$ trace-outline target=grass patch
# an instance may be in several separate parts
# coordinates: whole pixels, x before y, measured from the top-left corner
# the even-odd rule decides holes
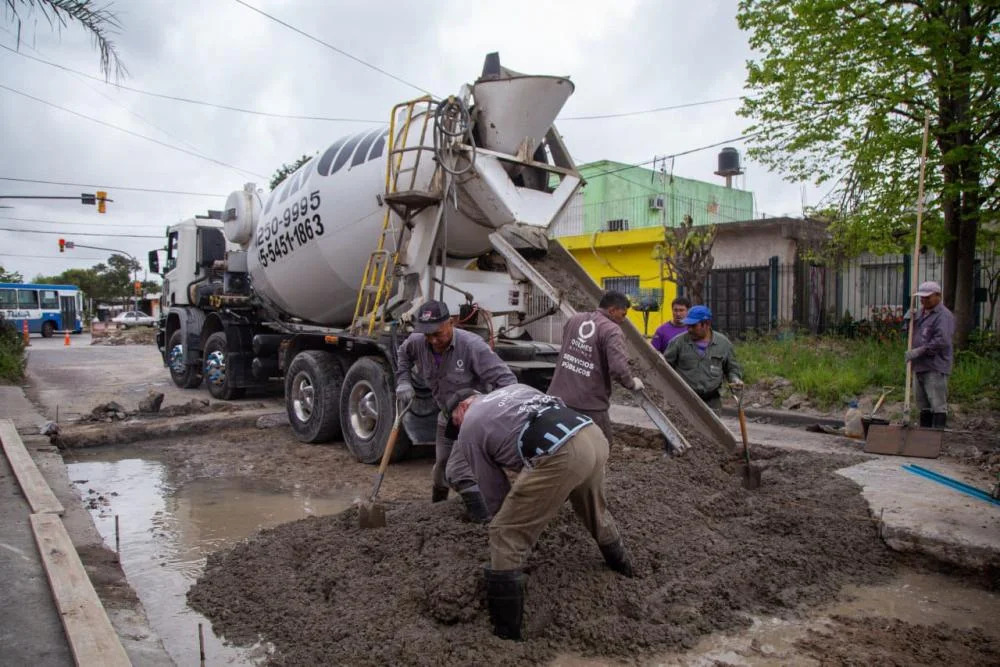
[[[826,337],[797,337],[784,340],[762,337],[736,343],[736,356],[744,370],[744,380],[749,383],[761,383],[778,376],[791,382],[791,391],[806,395],[810,401],[822,409],[840,408],[851,399],[867,394],[879,394],[884,386],[896,387],[900,396],[905,383],[904,342]],[[1000,409],[1000,353],[993,347],[959,351],[949,383],[949,402],[980,405],[992,409]]]
[[[25,350],[22,333],[17,332],[13,325],[0,317],[0,382],[10,384],[23,380],[26,363]]]

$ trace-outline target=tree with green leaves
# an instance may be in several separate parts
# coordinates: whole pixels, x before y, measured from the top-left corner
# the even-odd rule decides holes
[[[290,175],[300,167],[311,159],[311,157],[303,154],[302,156],[291,164],[283,164],[280,168],[276,170],[270,181],[269,186],[272,191]]]
[[[0,282],[13,283],[19,283],[23,282],[23,276],[18,272],[9,272],[0,264]]]
[[[1000,105],[997,101],[1000,78],[1000,4],[994,0],[741,0],[737,19],[759,57],[748,62],[747,96],[739,113],[754,122],[749,132],[758,133],[748,155],[783,173],[791,180],[833,184],[826,205],[837,208],[830,229],[848,256],[859,251],[894,252],[911,249],[916,216],[923,124],[930,117],[923,239],[944,251],[943,299],[956,315],[956,343],[963,346],[973,325],[974,260],[980,223],[996,218],[1000,201]]]
[[[110,80],[113,73],[115,81],[119,81],[127,75],[127,71],[119,56],[110,36],[122,28],[117,17],[110,9],[110,5],[101,7],[93,0],[6,0],[6,15],[16,26],[16,39],[19,47],[22,34],[22,22],[37,10],[47,21],[52,29],[60,29],[67,26],[70,22],[78,23],[90,34],[100,55],[100,68],[106,79]]]
[[[667,277],[679,285],[683,285],[689,298],[693,304],[704,304],[704,293],[714,262],[712,253],[717,231],[715,225],[705,225],[695,226],[691,215],[684,215],[680,224],[673,228],[664,226],[663,230],[664,234],[663,241],[654,246],[654,258],[660,261],[662,267],[667,269]]]

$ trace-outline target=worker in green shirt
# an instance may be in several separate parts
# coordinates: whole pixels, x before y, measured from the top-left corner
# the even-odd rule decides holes
[[[742,387],[741,369],[735,358],[732,345],[728,338],[721,333],[713,331],[711,325],[712,313],[706,305],[693,306],[682,321],[688,331],[672,339],[663,354],[666,360],[709,407],[721,415],[721,404],[720,389],[723,381],[727,380],[735,388]]]

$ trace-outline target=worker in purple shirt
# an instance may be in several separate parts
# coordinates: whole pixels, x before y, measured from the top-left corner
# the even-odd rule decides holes
[[[447,305],[440,301],[429,301],[418,309],[413,333],[399,346],[396,376],[396,397],[402,404],[408,404],[415,395],[413,376],[414,371],[429,388],[441,412],[438,416],[435,449],[435,462],[432,475],[432,503],[448,499],[449,487],[459,491],[471,520],[487,521],[486,508],[474,476],[467,463],[452,450],[457,429],[449,419],[449,402],[457,390],[471,388],[484,392],[516,383],[516,378],[509,368],[479,335],[454,327]]]
[[[609,447],[606,437],[590,418],[563,405],[562,401],[523,384],[514,384],[481,396],[473,390],[458,391],[451,419],[460,429],[455,447],[471,465],[494,516],[489,526],[490,567],[485,570],[487,603],[495,635],[507,639],[521,639],[526,576],[523,570],[528,556],[543,530],[557,515],[567,499],[597,543],[608,567],[627,577],[634,576],[633,564],[606,502],[604,483]],[[518,472],[512,487],[505,471]]]
[[[651,345],[661,354],[666,350],[667,346],[673,338],[688,331],[687,327],[683,322],[691,305],[690,300],[685,297],[677,297],[671,302],[672,316],[672,320],[662,324],[656,330],[651,340]]]
[[[593,419],[611,443],[612,431],[609,413],[612,379],[629,390],[640,391],[644,388],[642,380],[633,375],[629,367],[624,337],[621,326],[630,307],[629,297],[617,291],[608,291],[602,297],[596,311],[577,313],[564,324],[562,343],[553,378],[547,391],[551,395],[561,398],[567,406]]]
[[[953,355],[954,316],[941,301],[941,287],[936,281],[927,281],[920,284],[917,291],[922,307],[913,326],[912,348],[905,353],[906,361],[911,364],[916,378],[915,389],[916,402],[920,411],[919,426],[945,429],[947,419],[947,399],[948,379],[952,369]]]

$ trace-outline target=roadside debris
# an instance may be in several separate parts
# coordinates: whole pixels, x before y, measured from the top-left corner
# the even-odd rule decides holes
[[[149,414],[159,412],[164,399],[164,395],[163,393],[150,390],[145,398],[139,402],[138,409],[139,412]]]

